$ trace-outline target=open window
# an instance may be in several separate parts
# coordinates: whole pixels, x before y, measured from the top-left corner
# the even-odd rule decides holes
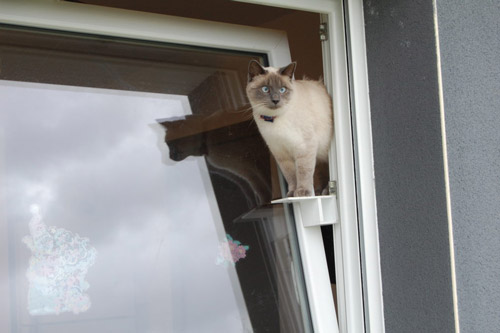
[[[364,316],[357,216],[342,2],[305,1],[298,7],[315,13],[218,0],[210,5],[232,7],[232,14],[211,11],[206,3],[196,9],[193,2],[161,4],[157,2],[69,1],[6,1],[0,5],[0,236],[0,272],[6,297],[0,303],[0,328],[5,331],[76,332],[100,331],[113,332],[159,331],[176,332],[262,331],[283,332],[364,331]],[[283,197],[279,171],[251,119],[244,91],[247,65],[250,59],[277,66],[291,62],[290,48],[308,46],[309,39],[287,37],[281,26],[294,27],[296,17],[315,22],[324,35],[314,34],[318,48],[311,47],[308,75],[322,75],[334,99],[336,140],[331,153],[331,180],[336,182],[339,195],[318,204],[334,226],[329,232],[335,243],[326,247],[327,254],[334,252],[336,269],[328,268],[320,225],[311,221],[317,212],[286,204],[270,205],[271,200]],[[239,16],[251,17],[239,25],[227,24]]]

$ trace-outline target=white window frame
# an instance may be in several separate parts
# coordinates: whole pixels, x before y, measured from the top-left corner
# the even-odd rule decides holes
[[[334,225],[334,235],[339,309],[337,326],[330,289],[319,227],[307,228],[301,223],[297,224],[298,236],[306,239],[301,244],[306,282],[314,330],[320,332],[345,332],[376,332],[384,332],[380,265],[376,213],[370,116],[368,93],[362,0],[243,0],[257,4],[290,8],[321,13],[323,21],[328,24],[329,40],[324,45],[324,66],[327,85],[334,98],[335,138],[330,156],[331,173],[338,183],[337,203],[341,222]],[[280,31],[190,19],[51,0],[1,0],[0,5],[0,23],[32,27],[160,42],[211,47],[260,53],[267,55],[271,65],[281,65],[291,62],[286,34]],[[347,49],[350,56],[350,67],[347,66]],[[349,83],[348,72],[352,76]]]

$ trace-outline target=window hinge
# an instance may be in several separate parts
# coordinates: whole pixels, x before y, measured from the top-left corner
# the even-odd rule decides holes
[[[329,195],[337,195],[337,181],[333,180],[328,182],[328,191]]]
[[[322,41],[327,41],[328,39],[328,31],[327,24],[325,23],[321,23],[319,27],[319,33],[321,42]]]

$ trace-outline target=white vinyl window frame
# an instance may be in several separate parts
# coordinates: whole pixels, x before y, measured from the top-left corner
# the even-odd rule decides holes
[[[307,228],[302,223],[297,223],[298,236],[304,240],[300,242],[305,277],[313,324],[314,332],[375,332],[384,332],[378,239],[376,219],[370,115],[368,93],[362,0],[242,0],[251,3],[317,12],[322,14],[322,20],[328,25],[329,37],[323,48],[325,82],[334,98],[335,138],[330,156],[331,174],[338,183],[337,203],[340,221],[334,225],[334,234],[338,297],[338,325],[336,320],[330,290],[319,227]],[[273,30],[189,19],[163,15],[130,11],[54,0],[0,0],[0,23],[81,33],[129,38],[142,40],[235,50],[266,54],[271,65],[282,65],[291,61],[286,33]],[[350,68],[346,59],[349,54]]]

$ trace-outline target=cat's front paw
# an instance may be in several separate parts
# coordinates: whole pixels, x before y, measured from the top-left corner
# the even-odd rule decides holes
[[[298,197],[311,196],[312,194],[310,190],[303,188],[297,188],[294,192],[293,196],[296,197]]]

